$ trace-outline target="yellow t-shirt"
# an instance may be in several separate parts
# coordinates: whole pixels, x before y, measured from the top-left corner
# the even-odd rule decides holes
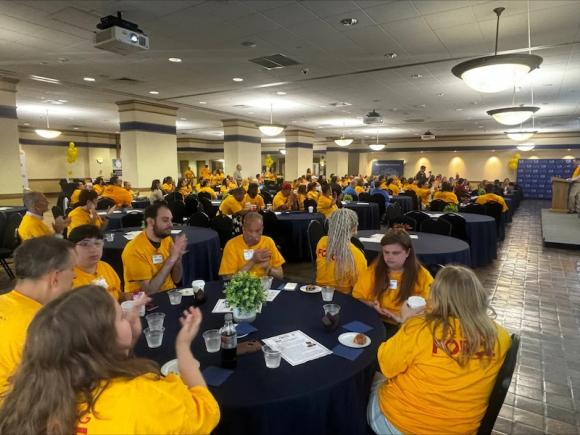
[[[263,197],[259,194],[257,194],[255,198],[251,198],[247,192],[243,201],[244,205],[244,206],[248,203],[252,204],[250,205],[255,205],[258,209],[259,210],[265,209],[265,205]]]
[[[183,186],[179,188],[178,193],[180,193],[184,198],[191,194],[192,193],[192,189],[191,186],[187,185],[189,186]]]
[[[103,261],[98,261],[95,274],[88,273],[79,268],[78,266],[74,268],[75,276],[73,283],[73,288],[77,288],[82,286],[95,284],[100,286],[100,282],[103,278],[107,285],[106,290],[118,301],[122,291],[120,278],[112,267],[107,263]]]
[[[415,190],[418,199],[420,199],[423,205],[425,205],[429,203],[430,191],[430,189],[426,188],[418,188],[418,186]]]
[[[211,174],[210,175],[209,169],[204,167],[204,168],[201,169],[200,173],[201,175],[199,176],[203,179],[207,179],[210,178]]]
[[[580,176],[580,165],[578,165],[575,169],[573,174],[571,178],[574,178]]]
[[[192,179],[194,174],[193,173],[191,170],[186,170],[184,173],[184,178],[191,179]]]
[[[393,183],[392,183],[388,185],[388,189],[390,189],[393,193],[393,195],[398,195],[400,194],[400,190],[399,186]]]
[[[23,217],[23,218],[19,227],[18,228],[18,234],[22,241],[38,237],[46,236],[55,234],[52,230],[43,222],[42,217],[28,213]]]
[[[133,198],[130,192],[123,188],[119,186],[115,185],[108,185],[105,189],[102,196],[105,198],[109,198],[113,200],[117,207],[130,206],[132,202]]]
[[[285,261],[283,257],[278,250],[275,243],[270,237],[262,236],[260,240],[256,245],[248,246],[244,239],[242,234],[229,240],[224,247],[222,258],[219,271],[219,275],[233,275],[246,265],[248,261],[244,259],[244,250],[249,250],[268,249],[271,253],[271,257],[269,265],[271,267],[277,268],[283,265]],[[266,272],[261,266],[255,265],[248,271],[257,276],[265,276]]]
[[[322,286],[328,286],[333,287],[343,293],[350,294],[354,284],[357,280],[367,268],[367,262],[365,257],[361,250],[351,243],[350,248],[354,261],[356,276],[348,276],[341,282],[337,281],[335,273],[335,261],[326,262],[326,252],[328,244],[328,236],[323,236],[318,243],[316,249],[316,283]]]
[[[79,420],[76,433],[95,434],[209,434],[220,420],[220,410],[217,402],[207,387],[199,386],[188,388],[178,376],[173,374],[157,379],[155,374],[145,374],[129,380],[118,378],[113,380],[101,394],[95,403],[95,413],[87,414]]]
[[[68,234],[70,234],[73,229],[79,226],[84,225],[91,224],[96,226],[100,229],[103,225],[103,220],[98,216],[94,223],[91,222],[91,218],[89,212],[85,210],[81,207],[77,207],[68,214],[68,218],[70,218],[70,223],[67,228]]]
[[[161,189],[165,194],[170,193],[174,191],[174,184],[164,183],[161,185]]]
[[[390,311],[399,316],[401,304],[398,299],[402,277],[402,273],[389,273],[389,282],[385,283],[383,287],[390,288],[383,293],[380,302],[381,307]],[[352,294],[354,298],[370,301],[377,300],[374,293],[376,260],[359,278],[354,287]],[[420,266],[418,272],[416,282],[411,295],[422,296],[425,300],[429,300],[430,287],[433,281],[432,277],[428,270]],[[385,318],[386,322],[392,320]],[[377,259],[382,261],[382,258]]]
[[[472,357],[463,368],[437,346],[423,316],[419,316],[408,320],[391,339],[380,345],[378,352],[378,359],[381,371],[388,379],[379,389],[379,404],[384,415],[396,428],[405,433],[476,433],[487,406],[490,394],[511,342],[508,332],[504,328],[497,324],[498,337],[492,357],[483,361],[481,357]],[[444,345],[452,353],[465,345],[461,337],[459,321],[455,321],[456,338],[447,339]]]
[[[122,259],[124,271],[124,278],[125,292],[136,292],[141,290],[138,281],[145,281],[153,279],[161,269],[166,260],[170,257],[170,252],[173,245],[173,241],[171,237],[167,237],[162,240],[159,248],[155,248],[148,239],[144,230],[126,245],[122,253]],[[166,291],[175,288],[175,284],[172,279],[169,273],[159,290]]]
[[[228,195],[222,202],[219,207],[219,210],[222,215],[233,215],[238,213],[243,210],[243,205],[239,202],[236,199],[233,195]]]
[[[228,189],[234,189],[238,187],[237,183],[236,183],[232,181],[228,183]]]
[[[457,197],[455,193],[446,191],[439,191],[434,193],[433,200],[438,199],[444,201],[448,203],[459,204],[458,198]]]
[[[311,199],[317,202],[320,195],[318,191],[313,190],[307,192],[307,199]]]
[[[12,375],[14,371],[20,362],[26,338],[27,329],[30,323],[36,314],[42,307],[40,303],[28,297],[23,295],[16,290],[10,292],[0,296],[0,398],[8,388],[8,377]]]
[[[332,199],[324,195],[320,195],[317,204],[317,212],[324,214],[325,218],[330,218],[330,216],[338,209],[337,205],[332,203]]]
[[[97,191],[98,196],[101,196],[103,193],[105,188],[106,187],[98,184],[95,184],[93,187],[93,189],[96,193]]]
[[[502,212],[506,213],[505,212],[509,209],[503,197],[500,196],[492,193],[487,193],[483,195],[481,195],[476,199],[476,203],[479,204],[483,205],[489,202],[497,202],[501,204],[502,206]]]
[[[357,194],[361,194],[359,193],[364,192],[364,187],[362,186],[357,185],[354,189]]]
[[[75,189],[71,195],[70,201],[71,205],[72,205],[76,204],[79,200],[80,195],[81,191],[80,189]]]
[[[202,188],[201,187],[198,189],[198,193],[201,192],[205,192],[211,195],[211,199],[214,200],[217,198],[217,194],[213,188],[207,186]]]
[[[279,191],[274,197],[272,202],[273,210],[277,210],[287,202],[288,198],[283,195],[281,191]]]
[[[307,199],[307,196],[303,194],[297,194],[298,201],[299,205],[299,210],[305,210],[304,204],[304,200]]]

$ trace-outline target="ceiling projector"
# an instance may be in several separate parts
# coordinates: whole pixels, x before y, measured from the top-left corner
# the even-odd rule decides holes
[[[381,115],[373,109],[372,111],[367,114],[366,115],[363,120],[363,123],[367,125],[379,125],[383,123],[383,119]]]
[[[433,140],[437,137],[429,131],[426,131],[422,136],[421,134],[421,139],[424,140]]]
[[[99,49],[125,55],[135,52],[149,49],[149,37],[139,28],[137,24],[124,20],[121,15],[121,12],[117,12],[117,16],[110,15],[102,18],[97,26],[97,30],[95,36],[95,42],[94,46]]]

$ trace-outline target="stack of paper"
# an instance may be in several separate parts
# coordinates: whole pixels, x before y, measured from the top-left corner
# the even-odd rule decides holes
[[[140,231],[132,231],[125,233],[124,236],[127,240],[132,240],[138,235],[142,232]]]
[[[373,234],[372,236],[368,237],[361,237],[359,240],[362,242],[367,242],[380,243],[381,239],[383,238],[384,234]]]
[[[332,354],[330,350],[299,330],[298,330],[261,340],[267,345],[281,352],[282,357],[290,364],[294,366],[313,360]]]

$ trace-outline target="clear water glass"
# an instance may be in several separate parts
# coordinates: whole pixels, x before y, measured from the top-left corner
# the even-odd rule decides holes
[[[144,329],[143,333],[144,332],[149,349],[150,348],[157,348],[161,346],[163,339],[164,329],[166,328],[162,327],[157,330],[152,330],[149,328]]]
[[[152,313],[145,316],[148,326],[150,330],[159,330],[163,328],[163,327],[165,315],[164,313],[157,312],[159,313]]]
[[[264,355],[266,367],[271,368],[279,368],[281,361],[281,352],[270,347],[266,345],[262,348]]]
[[[333,297],[335,289],[332,287],[322,287],[321,292],[322,300],[326,302],[329,302],[333,300]]]
[[[178,290],[171,290],[173,291],[169,291],[168,294],[171,306],[172,305],[178,305],[181,303],[182,297],[182,293]]]
[[[221,343],[221,335],[218,329],[209,330],[205,331],[202,335],[205,343],[207,352],[210,353],[215,353],[220,351]]]

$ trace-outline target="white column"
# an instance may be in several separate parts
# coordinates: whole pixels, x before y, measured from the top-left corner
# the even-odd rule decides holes
[[[237,164],[242,165],[242,174],[244,178],[252,177],[261,172],[261,139],[259,131],[254,123],[238,119],[221,120],[224,128],[224,171],[226,175],[233,175]]]
[[[21,172],[19,140],[18,121],[16,107],[16,89],[18,80],[6,78],[0,78],[0,136],[1,140],[0,153],[0,174],[2,174],[2,183],[0,183],[0,194],[5,195],[22,194],[23,188],[23,184]]]
[[[305,174],[309,168],[313,171],[313,152],[314,132],[307,130],[286,130],[286,137],[285,180],[293,180]]]

